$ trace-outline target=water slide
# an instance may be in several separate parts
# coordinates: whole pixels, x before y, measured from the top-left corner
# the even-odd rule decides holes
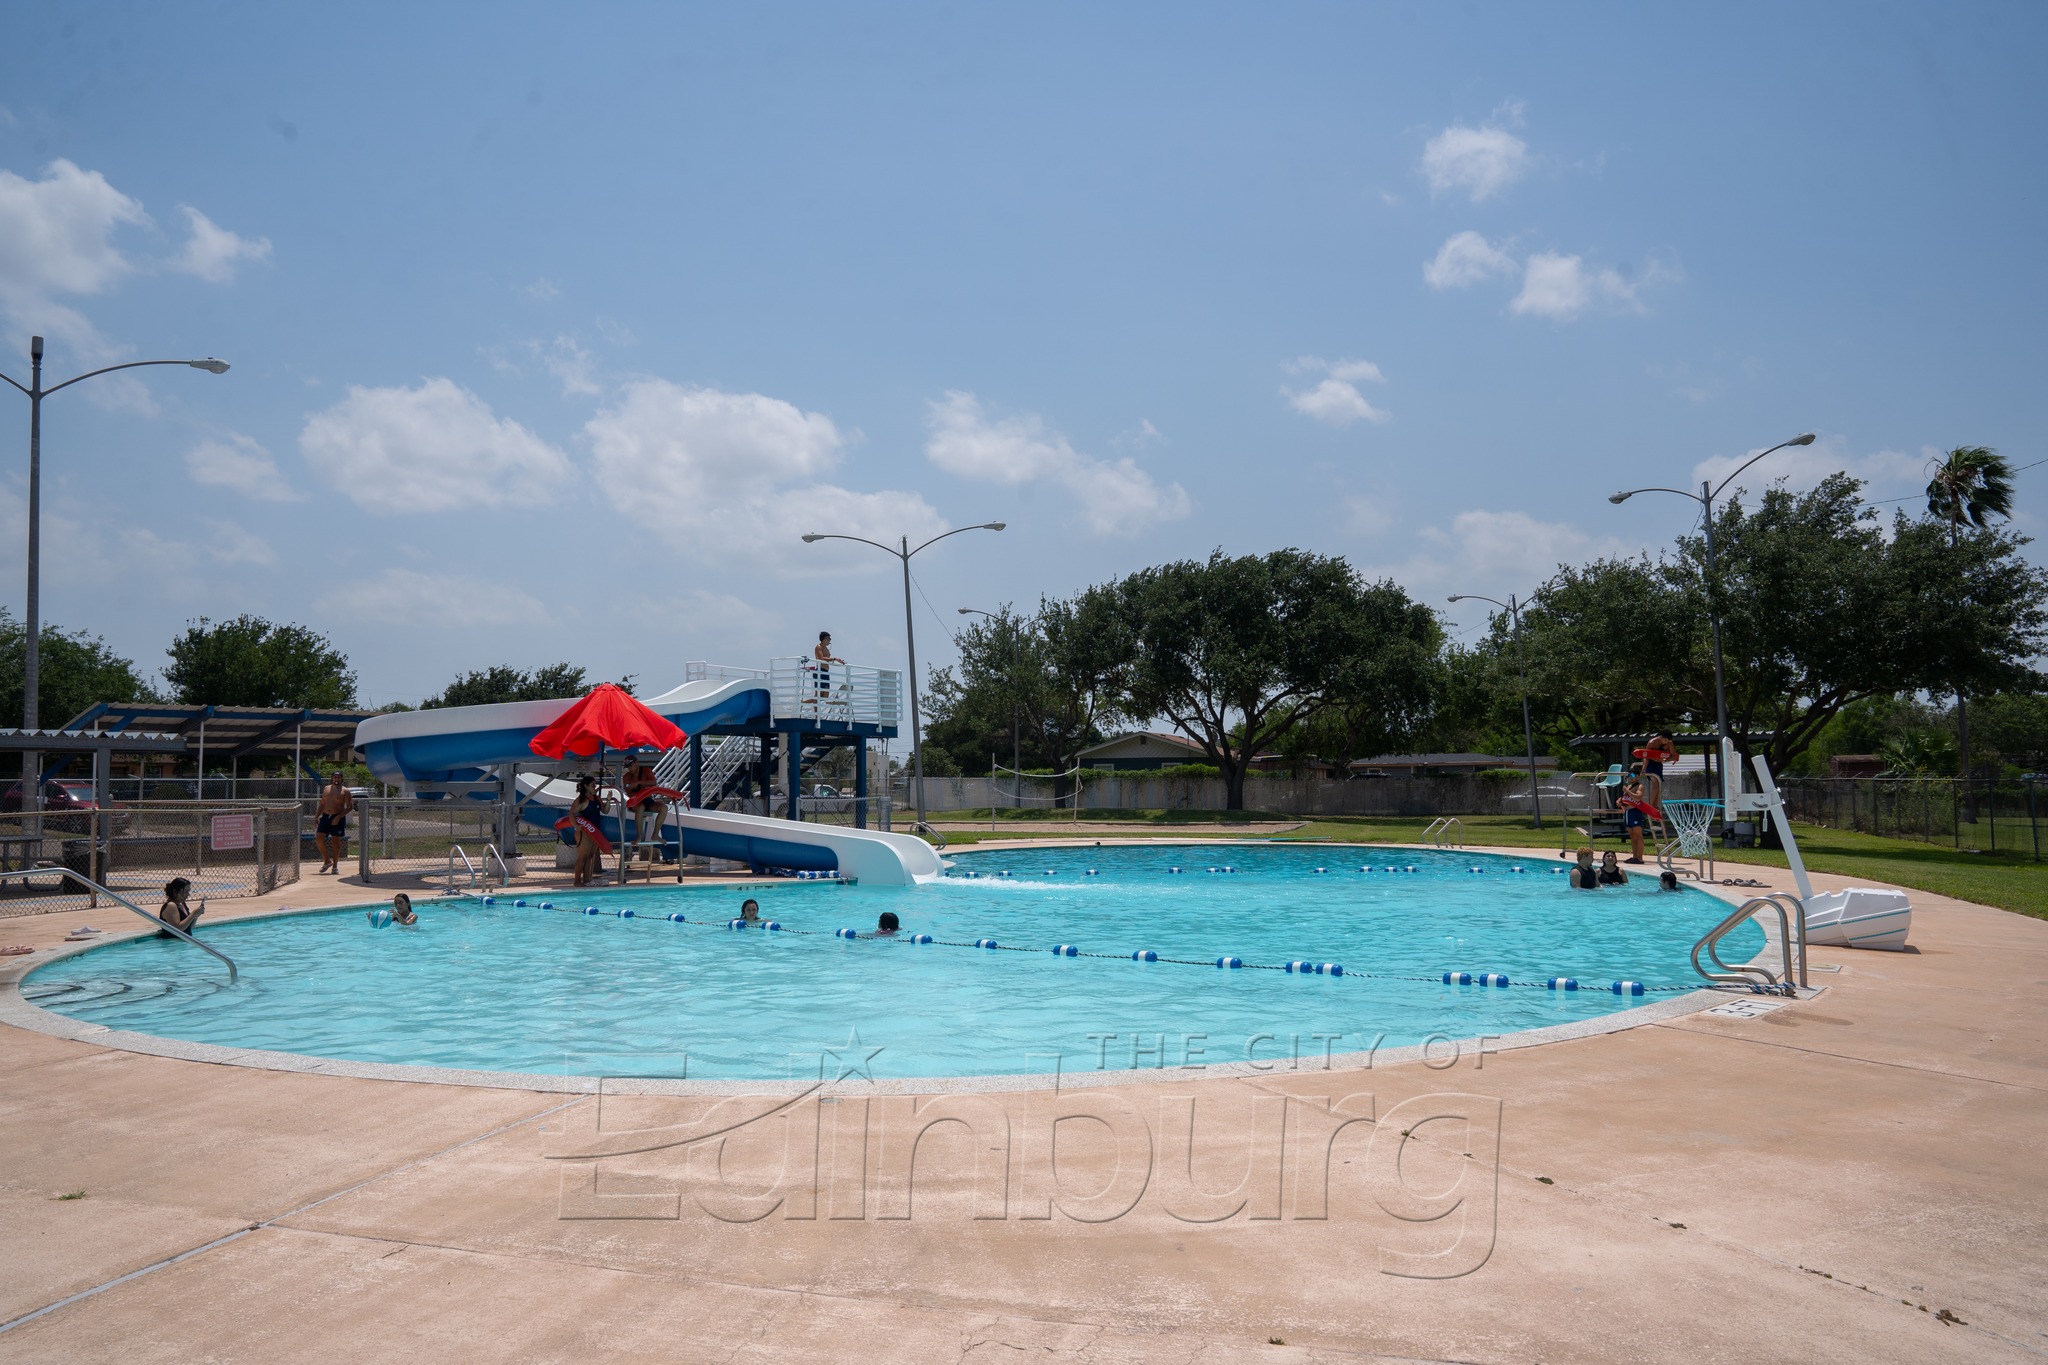
[[[501,764],[536,762],[529,741],[576,702],[566,698],[375,715],[360,723],[355,741],[374,774],[384,782],[418,784],[483,781]],[[938,856],[924,841],[912,836],[713,811],[690,811],[669,816],[663,835],[681,838],[682,852],[770,867],[838,872],[870,884],[909,884],[943,875]],[[692,681],[643,703],[692,735],[714,725],[767,725],[771,712],[769,687],[763,680],[746,678]],[[529,773],[520,777],[523,818],[550,826],[570,794],[570,785]],[[608,821],[607,835],[617,838],[616,821]]]

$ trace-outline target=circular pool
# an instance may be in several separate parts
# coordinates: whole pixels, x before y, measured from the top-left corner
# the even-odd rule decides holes
[[[228,1047],[365,1062],[523,1073],[763,1081],[912,1078],[1117,1071],[1312,1059],[1584,1021],[1702,985],[1687,962],[1692,943],[1728,913],[1725,903],[1694,888],[1662,893],[1651,875],[1593,893],[1570,890],[1559,859],[1333,845],[1145,845],[956,853],[945,881],[898,889],[798,881],[761,888],[655,887],[583,897],[570,892],[424,903],[417,927],[373,928],[361,908],[210,924],[204,936],[241,966],[233,985],[215,960],[173,940],[144,936],[53,962],[21,983],[22,997],[50,1011],[111,1028]],[[746,894],[779,929],[726,927]],[[1723,943],[1731,961],[1762,946],[1753,923]],[[873,936],[882,911],[900,917],[897,936]]]

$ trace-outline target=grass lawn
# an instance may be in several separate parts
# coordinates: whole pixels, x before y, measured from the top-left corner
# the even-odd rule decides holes
[[[1800,848],[1810,869],[1916,888],[2048,920],[2048,863],[2004,851],[1992,854],[1819,827],[1796,825]],[[1280,841],[1325,839],[1343,842],[1418,843],[1428,821],[1425,817],[1322,817],[1274,838]],[[1519,816],[1462,816],[1464,842],[1557,850],[1560,830],[1553,820],[1540,832]],[[1286,818],[1258,812],[1171,811],[1085,811],[1081,823],[1150,824],[1165,836],[1181,825],[1265,822]],[[968,845],[989,840],[1023,838],[1073,838],[1072,833],[1037,832],[1029,827],[1052,816],[1029,811],[1023,819],[1003,819],[1003,830],[947,833],[948,845]],[[1717,849],[1717,862],[1787,866],[1779,851]],[[1074,822],[1074,811],[1058,812],[1063,823]],[[968,812],[933,818],[970,819]],[[1116,830],[1116,837],[1131,837],[1132,830]]]

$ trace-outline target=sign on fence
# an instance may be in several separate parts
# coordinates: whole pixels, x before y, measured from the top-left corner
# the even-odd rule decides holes
[[[218,814],[212,816],[210,839],[212,849],[216,851],[247,850],[255,846],[255,817],[253,813],[239,812]]]

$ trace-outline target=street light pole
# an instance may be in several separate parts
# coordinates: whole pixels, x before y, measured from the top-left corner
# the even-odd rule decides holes
[[[1021,647],[1021,631],[1012,624],[1012,663],[1011,680],[1013,720],[1013,791],[1021,791],[1021,727],[1019,693],[1021,673],[1020,651]],[[959,607],[958,614],[976,614],[995,620],[1003,619],[983,610]],[[1013,798],[1014,805],[1021,806],[1021,794]]]
[[[1453,604],[1468,599],[1485,601],[1504,608],[1510,615],[1518,662],[1522,711],[1525,733],[1525,753],[1531,790],[1533,828],[1544,828],[1541,814],[1540,793],[1534,752],[1533,731],[1526,673],[1526,653],[1523,643],[1520,610],[1527,602],[1519,601],[1512,592],[1507,603],[1501,603],[1497,599],[1471,594],[1452,595],[1449,600]]]
[[[29,458],[23,726],[28,731],[39,729],[40,543],[40,444],[42,399],[83,380],[114,371],[156,365],[183,365],[219,374],[231,368],[228,363],[211,357],[197,360],[155,360],[124,363],[95,369],[45,389],[42,380],[44,338],[32,335],[30,346],[30,384],[25,386],[3,373],[0,377],[28,397],[31,405]],[[41,809],[40,752],[30,752],[23,755],[23,809]]]
[[[910,674],[909,685],[913,739],[913,772],[915,783],[916,830],[921,833],[929,831],[926,815],[923,785],[922,743],[914,643],[914,632],[909,565],[911,557],[939,541],[966,531],[984,529],[1001,532],[1006,523],[992,522],[953,529],[932,538],[914,548],[908,546],[907,536],[901,538],[899,547],[892,547],[863,537],[834,533],[807,533],[800,538],[807,544],[823,540],[845,539],[873,546],[899,558],[902,562],[906,619],[906,644]]]
[[[1687,490],[1659,487],[1641,488],[1614,493],[1609,498],[1610,503],[1621,504],[1637,493],[1654,491],[1672,493],[1700,504],[1703,518],[1708,603],[1712,638],[1718,737],[1724,749],[1731,739],[1725,694],[1723,654],[1720,615],[1718,601],[1719,583],[1713,535],[1713,502],[1735,478],[1766,456],[1786,447],[1811,445],[1816,440],[1814,433],[1804,433],[1766,449],[1753,456],[1723,479],[1718,486],[1703,479],[1698,495]]]

